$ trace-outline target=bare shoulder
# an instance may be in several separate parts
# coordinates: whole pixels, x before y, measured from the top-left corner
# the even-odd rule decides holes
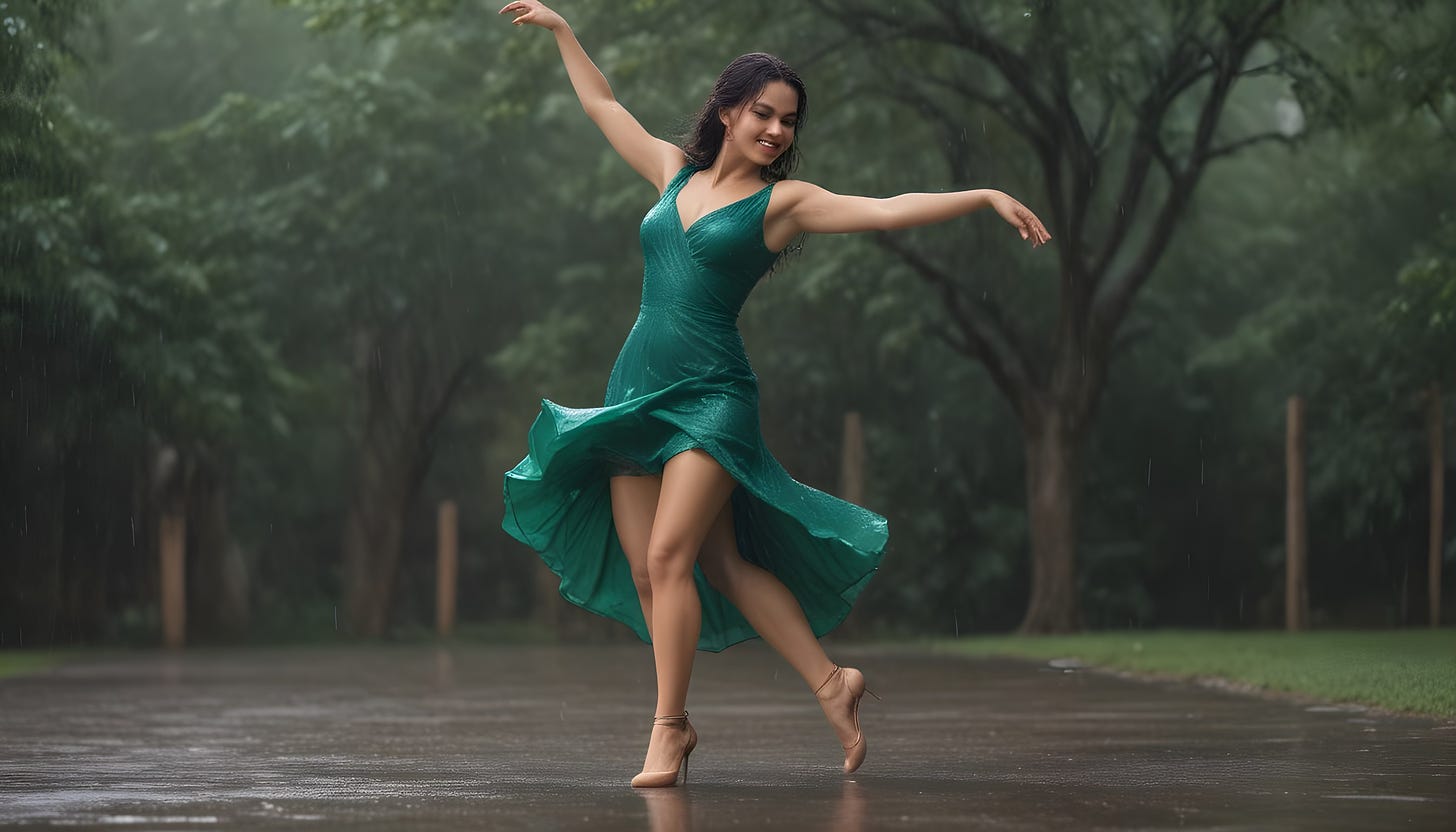
[[[815,194],[825,193],[823,189],[807,181],[794,179],[783,179],[773,184],[764,219],[764,245],[771,251],[777,252],[789,244],[795,236],[801,232],[801,223],[795,219],[795,213],[801,209],[806,200],[812,200]]]
[[[774,198],[785,204],[799,201],[814,194],[825,192],[822,188],[807,181],[796,179],[783,179],[774,184]]]
[[[812,200],[815,195],[825,193],[824,189],[805,180],[793,179],[782,179],[772,185],[773,189],[767,211],[770,218],[784,217],[801,208],[806,200]]]

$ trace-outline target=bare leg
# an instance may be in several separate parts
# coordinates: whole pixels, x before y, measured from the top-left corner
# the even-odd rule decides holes
[[[662,480],[660,475],[644,476],[619,476],[610,478],[610,491],[613,517],[617,535],[628,561],[650,637],[652,627],[652,595],[647,564],[647,555],[653,522],[660,496]]]
[[[814,635],[797,600],[778,578],[771,573],[743,559],[738,551],[734,534],[731,503],[725,503],[716,518],[703,545],[699,561],[705,576],[744,616],[759,635],[788,661],[813,691],[822,683],[834,667]]]
[[[658,693],[655,716],[683,714],[694,656],[701,629],[701,605],[693,578],[693,568],[708,530],[736,483],[708,453],[695,449],[673,456],[663,470],[661,491],[648,546],[648,570],[651,587],[653,616],[652,629]],[[643,771],[662,771],[674,766],[686,742],[686,732],[681,726],[655,725]]]
[[[855,712],[855,697],[842,679],[826,681],[835,667],[815,637],[796,598],[775,575],[743,559],[737,547],[733,526],[731,503],[726,503],[715,520],[703,545],[699,563],[708,581],[735,605],[758,634],[790,663],[817,697],[842,746],[848,748],[861,740]]]

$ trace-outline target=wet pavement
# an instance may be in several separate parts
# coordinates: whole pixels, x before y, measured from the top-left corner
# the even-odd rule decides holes
[[[71,663],[41,674],[0,680],[0,829],[145,829],[676,830],[1079,829],[1319,830],[1456,828],[1456,725],[1435,720],[1385,716],[1354,709],[1271,701],[1179,683],[1138,681],[1038,664],[842,648],[831,655],[862,668],[884,703],[866,698],[861,717],[871,746],[865,767],[848,779],[837,770],[843,755],[807,688],[763,645],[749,643],[717,655],[699,654],[689,707],[701,738],[687,787],[635,792],[626,783],[640,768],[651,716],[652,668],[647,647],[364,647],[123,654]]]

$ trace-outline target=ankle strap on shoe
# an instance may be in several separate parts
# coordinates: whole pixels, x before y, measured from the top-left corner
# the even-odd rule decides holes
[[[685,710],[681,715],[658,716],[653,716],[652,725],[662,725],[671,724],[679,721],[686,722],[689,715]]]
[[[843,668],[840,666],[836,665],[828,675],[823,683],[819,687],[815,689],[814,694],[817,697],[822,690],[838,675],[842,672]]]

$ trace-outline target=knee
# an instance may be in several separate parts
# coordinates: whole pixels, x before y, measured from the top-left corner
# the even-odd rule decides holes
[[[633,563],[631,571],[631,577],[636,590],[640,597],[646,598],[650,598],[651,594],[651,582],[649,572],[644,558],[641,564]]]
[[[646,566],[649,585],[661,586],[666,583],[684,580],[691,580],[693,565],[695,560],[694,553],[684,546],[672,542],[654,543],[648,549]]]

